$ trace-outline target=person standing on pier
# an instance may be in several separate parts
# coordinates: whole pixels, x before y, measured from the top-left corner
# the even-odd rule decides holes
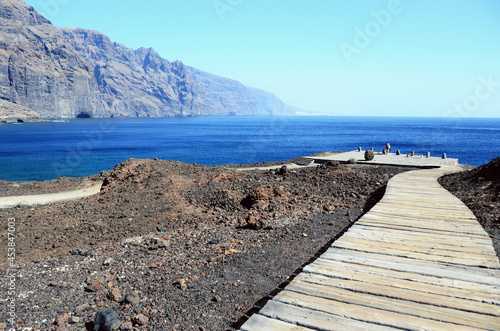
[[[390,149],[390,144],[388,141],[385,145],[383,152],[383,154],[388,155],[391,148]]]

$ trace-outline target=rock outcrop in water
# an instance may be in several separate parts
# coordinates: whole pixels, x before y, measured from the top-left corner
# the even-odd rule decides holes
[[[189,67],[178,61],[171,62],[162,58],[154,49],[141,48],[134,50],[112,41],[100,32],[77,28],[59,28],[20,0],[0,0],[0,99],[2,103],[0,110],[0,119],[22,108],[25,120],[41,118],[50,119],[88,117],[146,117],[228,115],[257,115],[284,114],[289,109],[277,97],[270,93],[247,87],[236,81],[214,75]]]

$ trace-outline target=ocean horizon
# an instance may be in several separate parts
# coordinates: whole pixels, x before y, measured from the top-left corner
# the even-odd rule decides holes
[[[25,123],[0,126],[0,180],[15,181],[40,181],[54,179],[62,176],[79,177],[91,175],[112,169],[115,165],[131,158],[155,158],[208,165],[243,164],[270,161],[282,161],[301,156],[328,151],[350,151],[359,148],[381,151],[388,140],[394,152],[399,149],[403,154],[412,151],[420,155],[430,152],[432,156],[440,156],[445,152],[449,158],[458,158],[460,164],[477,166],[487,163],[500,155],[500,118],[445,118],[423,117],[360,117],[334,116],[286,117],[211,117],[155,118],[77,119],[66,122],[51,122]]]

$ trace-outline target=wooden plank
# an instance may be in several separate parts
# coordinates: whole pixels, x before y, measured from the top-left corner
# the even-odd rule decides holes
[[[414,229],[415,231],[426,230],[442,231],[454,233],[462,233],[471,234],[477,236],[481,236],[486,238],[487,234],[483,229],[477,226],[467,225],[461,224],[445,223],[437,221],[433,222],[431,221],[424,221],[417,219],[406,219],[402,217],[391,217],[390,219],[382,218],[376,218],[371,216],[369,217],[364,217],[356,222],[360,224],[369,223],[373,225],[387,225],[397,227],[402,226],[406,228]]]
[[[477,222],[474,218],[474,222],[467,218],[462,218],[454,216],[448,218],[441,215],[435,214],[429,212],[423,213],[419,213],[415,211],[407,210],[392,211],[390,212],[382,210],[374,210],[372,213],[364,215],[363,219],[392,221],[395,222],[423,222],[421,223],[430,222],[435,222],[442,226],[469,227],[478,230],[484,230]]]
[[[380,325],[376,323],[372,323],[351,319],[341,315],[329,313],[318,309],[310,309],[306,307],[301,307],[293,304],[281,302],[276,300],[270,300],[261,310],[259,314],[272,319],[278,319],[290,324],[298,324],[302,326],[316,330],[339,331],[343,331],[347,330],[352,331],[365,331],[370,330],[377,331],[390,329],[386,326]]]
[[[463,235],[459,235],[447,233],[423,233],[412,231],[406,228],[398,229],[391,229],[391,231],[386,231],[386,228],[364,225],[357,223],[345,233],[351,233],[355,231],[363,231],[366,233],[372,233],[377,236],[399,237],[410,240],[412,239],[426,240],[426,237],[429,243],[440,243],[453,244],[466,247],[489,247],[493,250],[491,238]]]
[[[265,316],[257,314],[254,314],[242,327],[240,330],[243,331],[308,331],[313,329],[308,328],[295,325],[278,320],[269,318]]]
[[[295,279],[290,285],[286,287],[286,290],[295,291],[293,284],[305,286],[327,293],[337,293],[336,300],[359,304],[359,300],[364,301],[363,305],[375,305],[380,307],[384,304],[384,309],[389,310],[398,311],[396,307],[402,307],[406,310],[409,306],[422,311],[420,315],[416,312],[411,312],[411,308],[407,311],[400,311],[406,314],[414,314],[420,316],[427,316],[433,312],[438,313],[456,315],[457,311],[462,317],[473,320],[481,319],[484,315],[488,315],[496,317],[496,321],[500,326],[500,306],[459,298],[452,298],[437,294],[396,287],[388,285],[372,283],[367,283],[356,280],[335,279],[319,275],[304,274],[304,275]],[[323,297],[323,296],[315,292],[311,295]],[[391,301],[394,306],[391,309]],[[471,325],[466,323],[463,325]]]
[[[457,257],[469,256],[474,259],[485,259],[494,262],[499,262],[498,257],[489,249],[483,249],[485,250],[471,248],[467,249],[463,247],[439,244],[433,244],[421,241],[407,241],[397,238],[389,240],[385,238],[371,237],[359,237],[344,235],[334,243],[337,246],[344,246],[344,243],[348,244],[357,244],[369,248],[376,247],[401,250],[429,254],[435,254],[444,256]]]
[[[395,233],[384,231],[369,231],[356,226],[356,228],[347,232],[335,242],[337,244],[344,240],[353,240],[367,243],[371,242],[372,245],[385,244],[404,244],[410,247],[422,248],[439,249],[445,251],[477,255],[486,254],[490,256],[498,258],[495,253],[491,244],[487,245],[480,245],[476,243],[471,243],[467,241],[457,240],[457,236],[449,236],[439,239],[434,239],[424,235]]]
[[[450,201],[442,201],[441,203],[429,202],[428,199],[416,200],[414,196],[408,196],[408,199],[404,199],[400,197],[396,199],[390,197],[382,200],[374,207],[374,211],[387,212],[394,212],[395,210],[408,212],[408,215],[412,215],[412,212],[425,216],[427,216],[425,212],[429,212],[433,215],[437,215],[441,218],[449,220],[453,220],[455,217],[473,223],[475,218],[473,213],[466,209],[466,206],[449,206],[454,202]]]
[[[478,330],[476,328],[463,325],[453,324],[443,322],[421,317],[397,313],[381,309],[347,303],[301,294],[296,292],[282,291],[272,300],[287,304],[331,314],[369,323],[404,329],[423,329],[421,328],[436,330],[440,329],[459,330]]]
[[[386,269],[379,266],[374,266],[362,265],[345,262],[329,260],[320,258],[315,261],[304,268],[302,272],[311,273],[315,273],[331,277],[350,279],[356,279],[361,281],[378,283],[404,287],[411,289],[426,291],[430,293],[440,293],[446,295],[446,288],[451,292],[447,295],[466,298],[483,302],[487,302],[496,304],[500,304],[500,287],[488,284],[480,284],[470,280],[460,280],[442,277],[437,277],[415,273]]]
[[[465,255],[462,253],[448,253],[441,251],[430,249],[415,251],[415,248],[409,246],[397,245],[392,245],[395,247],[389,247],[389,245],[369,245],[361,243],[357,243],[349,240],[344,240],[344,241],[336,243],[332,247],[369,252],[377,253],[410,258],[431,261],[466,265],[470,266],[489,267],[498,267],[498,259],[496,258],[470,254]]]
[[[320,257],[327,259],[349,262],[374,266],[380,266],[389,269],[417,273],[434,276],[463,280],[472,280],[478,283],[500,286],[500,278],[497,270],[493,270],[484,268],[460,267],[444,264],[446,263],[431,262],[393,256],[380,254],[344,250],[340,250],[336,248],[330,248]]]
[[[421,228],[408,226],[404,224],[386,224],[378,223],[367,221],[361,219],[356,222],[363,226],[367,226],[379,228],[383,229],[398,230],[404,230],[413,232],[417,232],[431,234],[442,234],[453,233],[458,235],[456,236],[466,236],[475,237],[479,239],[483,239],[484,237],[483,235],[474,233],[466,232],[452,232],[445,229]]]

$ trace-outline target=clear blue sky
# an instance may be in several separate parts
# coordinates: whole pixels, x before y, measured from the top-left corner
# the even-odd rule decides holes
[[[386,0],[382,1],[372,0],[161,0],[25,0],[57,26],[81,27],[97,30],[130,48],[153,47],[163,57],[171,61],[180,60],[186,64],[216,74],[235,79],[246,85],[260,88],[274,93],[287,104],[320,113],[350,115],[500,117],[500,1],[496,0]]]

